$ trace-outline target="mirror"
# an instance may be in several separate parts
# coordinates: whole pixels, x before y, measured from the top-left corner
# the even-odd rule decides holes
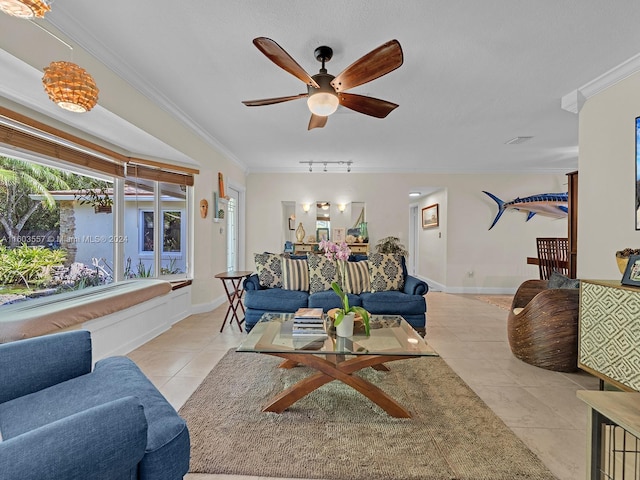
[[[331,203],[324,201],[318,201],[316,204],[316,241],[328,240],[330,239],[331,225]]]
[[[324,238],[339,242],[349,234],[356,238],[360,236],[367,237],[368,233],[363,236],[361,227],[362,223],[366,222],[364,202],[343,202],[337,200],[333,201],[317,201],[310,203],[291,201],[281,201],[282,211],[282,240],[286,248],[292,248],[293,243],[313,243],[312,237],[317,243]],[[296,229],[301,222],[305,231],[304,241],[298,242],[296,235]]]

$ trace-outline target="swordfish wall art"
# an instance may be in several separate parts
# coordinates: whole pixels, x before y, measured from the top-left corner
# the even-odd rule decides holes
[[[489,229],[493,228],[504,212],[508,209],[518,210],[527,213],[526,221],[529,221],[534,215],[538,214],[555,218],[565,218],[568,213],[568,192],[562,193],[547,193],[534,195],[522,198],[518,197],[516,199],[506,202],[497,197],[490,192],[482,191],[497,203],[498,207],[498,211]]]

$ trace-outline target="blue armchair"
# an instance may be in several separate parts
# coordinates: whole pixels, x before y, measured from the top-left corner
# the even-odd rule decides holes
[[[0,478],[7,480],[21,479],[46,480],[132,480],[136,479],[175,480],[183,478],[189,468],[190,444],[187,426],[173,408],[130,359],[123,357],[112,357],[98,361],[92,372],[91,341],[88,331],[74,331],[18,341],[0,345]]]

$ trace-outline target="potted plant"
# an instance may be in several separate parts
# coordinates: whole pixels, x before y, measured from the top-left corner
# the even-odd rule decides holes
[[[93,206],[95,213],[111,213],[112,211],[113,200],[109,195],[104,187],[100,187],[98,188],[87,188],[81,191],[83,192],[75,195],[76,201],[77,199],[82,206],[88,204]]]
[[[331,286],[335,293],[339,296],[341,303],[341,307],[335,312],[334,325],[338,336],[348,337],[353,335],[353,325],[356,314],[361,317],[364,325],[365,333],[368,337],[370,330],[369,314],[363,307],[350,305],[347,294],[344,293],[340,284],[344,281],[347,261],[351,252],[348,246],[345,242],[338,244],[330,241],[324,240],[319,243],[319,248],[324,251],[326,257],[337,262],[340,273],[339,282],[332,282]]]
[[[405,257],[408,257],[408,252],[404,246],[400,242],[399,238],[394,236],[389,236],[379,240],[376,246],[376,253],[393,254],[399,254]]]

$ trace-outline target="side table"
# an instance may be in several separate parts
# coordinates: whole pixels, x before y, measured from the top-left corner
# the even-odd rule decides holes
[[[230,326],[234,319],[236,323],[242,333],[242,324],[244,321],[245,310],[242,301],[243,289],[241,284],[243,279],[251,275],[254,272],[248,271],[227,271],[215,275],[215,278],[221,279],[226,293],[229,304],[225,316],[220,332],[222,332],[228,318]],[[242,320],[239,319],[238,314],[238,309],[241,309],[243,316]]]

